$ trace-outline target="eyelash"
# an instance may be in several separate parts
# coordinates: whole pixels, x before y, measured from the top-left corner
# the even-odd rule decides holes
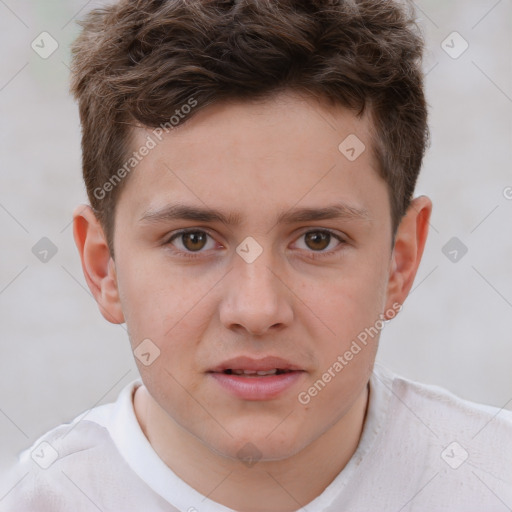
[[[299,238],[311,233],[327,233],[340,242],[338,248],[330,251],[321,251],[323,252],[307,251],[311,253],[309,257],[314,260],[324,258],[332,255],[340,250],[339,246],[343,246],[347,243],[346,240],[339,235],[332,231],[327,229],[311,229],[301,234]],[[183,229],[171,235],[164,244],[167,246],[172,245],[173,241],[183,235],[191,233],[204,233],[213,239],[213,237],[209,232],[202,229]],[[202,257],[202,251],[194,252],[172,249],[173,253],[178,256],[190,259],[194,259]]]

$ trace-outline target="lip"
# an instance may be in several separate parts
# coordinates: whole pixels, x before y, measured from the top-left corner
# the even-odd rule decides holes
[[[224,362],[207,372],[208,376],[223,389],[238,398],[244,400],[263,401],[277,398],[296,385],[306,374],[305,370],[297,365],[278,357],[269,356],[261,359],[255,359],[248,357],[237,357]],[[249,376],[223,373],[227,370],[269,371],[273,369],[287,370],[286,373],[277,374],[266,376]]]
[[[226,361],[209,370],[209,373],[221,373],[228,369],[235,370],[267,371],[274,369],[278,369],[292,371],[304,371],[304,369],[282,358],[274,356],[268,356],[263,358],[257,359],[245,356],[240,356]]]

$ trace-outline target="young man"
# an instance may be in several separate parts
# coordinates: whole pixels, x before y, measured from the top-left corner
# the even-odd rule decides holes
[[[512,415],[506,411],[466,402],[441,389],[408,381],[374,364],[380,331],[400,310],[413,283],[427,237],[432,204],[427,197],[412,198],[427,139],[426,110],[420,67],[422,47],[411,13],[394,1],[188,0],[126,0],[89,14],[74,48],[72,89],[79,102],[83,131],[83,171],[91,205],[75,209],[74,232],[87,282],[106,320],[125,324],[142,378],[126,387],[115,404],[104,405],[48,433],[23,455],[18,468],[19,482],[0,504],[4,511],[241,511],[245,512],[326,511],[500,511],[512,507]]]

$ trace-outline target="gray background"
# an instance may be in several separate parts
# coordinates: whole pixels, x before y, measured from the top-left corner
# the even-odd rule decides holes
[[[102,2],[0,0],[0,221],[2,249],[0,263],[0,470],[14,463],[17,452],[33,443],[43,432],[93,406],[114,400],[122,387],[137,376],[124,327],[111,325],[102,318],[83,278],[70,224],[73,206],[86,200],[80,173],[80,130],[76,106],[68,93],[69,45],[79,31],[74,19]],[[417,191],[432,197],[434,208],[430,238],[413,290],[401,314],[387,326],[382,336],[379,360],[409,378],[440,385],[465,398],[512,409],[512,347],[510,329],[512,314],[512,199],[512,143],[512,3],[506,0],[423,0],[415,3],[429,45],[425,63],[432,140]],[[46,30],[60,44],[56,52],[45,60],[31,49],[31,42]],[[455,30],[470,44],[468,50],[455,60],[440,45]],[[44,264],[30,250],[43,237],[48,237],[59,251]],[[469,250],[454,264],[443,252],[443,247],[454,236]],[[460,42],[452,36],[447,40],[453,51],[461,50]],[[7,483],[0,483],[0,497],[7,492]]]

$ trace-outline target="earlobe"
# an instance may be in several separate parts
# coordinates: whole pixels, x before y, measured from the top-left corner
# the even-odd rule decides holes
[[[428,230],[432,207],[432,201],[427,196],[421,196],[413,200],[398,228],[390,265],[390,271],[388,283],[386,310],[390,311],[394,304],[403,304],[413,284],[422,257],[428,234]]]
[[[118,324],[124,322],[119,295],[115,263],[111,256],[104,232],[91,207],[87,205],[79,205],[73,213],[73,229],[75,242],[80,255],[84,276],[104,318],[112,323]]]

